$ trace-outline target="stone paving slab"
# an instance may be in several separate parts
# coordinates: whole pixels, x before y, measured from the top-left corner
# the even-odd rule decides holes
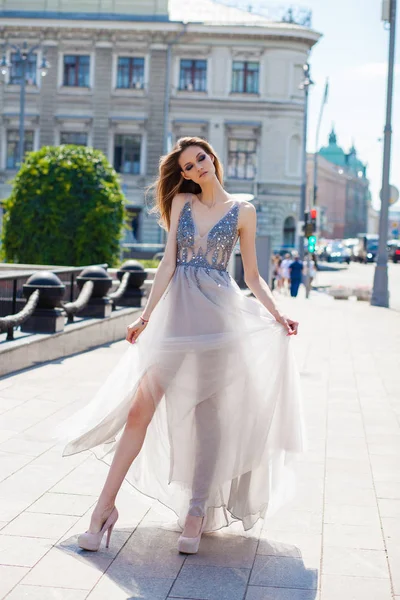
[[[103,546],[98,553],[87,553],[77,547],[77,535],[86,529],[92,510],[108,468],[89,453],[63,458],[50,435],[55,425],[89,400],[101,384],[98,373],[106,373],[124,350],[126,342],[116,343],[7,376],[0,380],[0,597],[9,600],[133,600],[387,600],[400,599],[400,397],[398,379],[400,367],[400,313],[360,303],[334,300],[314,293],[309,300],[279,298],[288,315],[300,318],[300,335],[293,343],[302,377],[308,448],[296,465],[299,482],[294,500],[246,534],[237,525],[203,537],[199,553],[194,556],[179,555],[176,549],[177,533],[172,525],[174,514],[124,483],[118,499],[119,519],[108,550]]]

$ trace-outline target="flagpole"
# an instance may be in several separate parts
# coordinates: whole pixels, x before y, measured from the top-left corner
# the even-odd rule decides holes
[[[324,108],[328,98],[329,83],[329,79],[327,78],[325,86],[324,94],[320,110],[318,122],[316,132],[316,137],[314,157],[313,170],[313,207],[315,207],[317,203],[317,172],[318,162],[317,164],[318,154],[319,138],[320,130]]]

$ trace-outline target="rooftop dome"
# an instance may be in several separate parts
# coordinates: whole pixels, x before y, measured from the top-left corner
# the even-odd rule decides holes
[[[337,137],[333,126],[331,132],[329,136],[329,142],[328,146],[323,147],[319,150],[319,154],[325,158],[328,161],[337,165],[342,166],[346,166],[346,155],[343,149],[337,145]]]
[[[361,171],[364,175],[365,173],[365,166],[357,157],[357,153],[354,144],[353,144],[348,155],[347,160],[347,164],[349,168],[357,173]]]

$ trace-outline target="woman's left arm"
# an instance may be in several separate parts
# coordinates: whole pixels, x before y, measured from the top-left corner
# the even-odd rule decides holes
[[[239,230],[241,255],[244,269],[244,279],[246,284],[254,295],[286,330],[288,335],[297,335],[298,327],[298,322],[292,320],[284,316],[280,311],[276,305],[275,300],[269,287],[263,278],[259,275],[256,252],[256,228],[257,222],[255,209],[253,205],[247,202],[243,202],[239,215],[239,222],[238,226]]]

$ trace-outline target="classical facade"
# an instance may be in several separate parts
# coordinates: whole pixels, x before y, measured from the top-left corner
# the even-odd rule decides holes
[[[368,215],[371,204],[371,197],[369,189],[369,182],[366,175],[366,166],[359,160],[354,145],[347,154],[337,143],[337,137],[333,128],[329,137],[328,145],[320,149],[317,156],[317,207],[319,211],[319,230],[321,237],[341,239],[353,237],[368,230]],[[314,155],[309,154],[307,164],[307,196],[311,207],[313,201]]]
[[[69,143],[91,145],[103,151],[121,175],[130,215],[129,240],[156,244],[164,239],[154,217],[147,214],[144,189],[156,176],[160,155],[181,135],[199,135],[209,140],[224,162],[227,189],[232,192],[254,194],[260,233],[273,235],[273,246],[293,245],[299,211],[304,94],[299,88],[303,73],[302,66],[320,35],[307,26],[298,25],[289,19],[272,21],[210,1],[207,6],[216,5],[217,22],[212,9],[203,19],[192,0],[185,3],[185,24],[177,1],[159,0],[29,0],[29,11],[24,0],[0,0],[0,45],[6,43],[6,57],[10,69],[0,88],[0,195],[5,198],[10,188],[7,183],[18,167],[19,87],[18,66],[11,44],[41,44],[28,67],[25,119],[25,147],[27,151],[46,145]],[[37,68],[44,54],[51,66],[46,77],[40,78]]]

